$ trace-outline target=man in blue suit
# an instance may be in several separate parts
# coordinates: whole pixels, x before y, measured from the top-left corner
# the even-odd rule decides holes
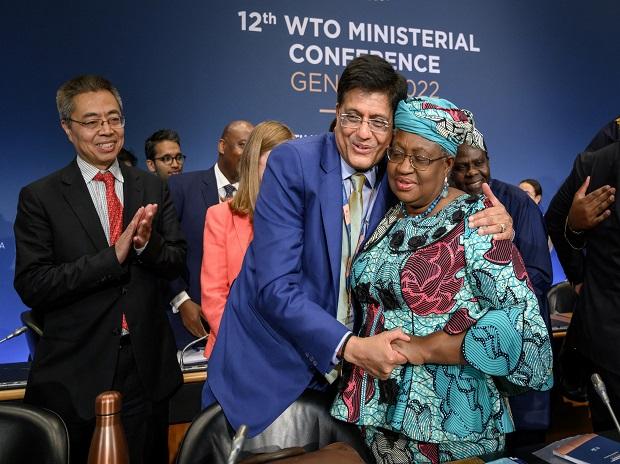
[[[218,162],[208,170],[194,171],[175,176],[170,176],[168,181],[171,195],[182,229],[187,241],[187,262],[185,276],[177,279],[170,284],[170,294],[173,311],[181,316],[173,314],[170,321],[174,332],[177,348],[181,349],[197,337],[206,335],[201,318],[201,299],[200,276],[203,253],[203,235],[206,210],[211,206],[232,197],[238,185],[238,163],[253,126],[249,121],[237,120],[229,123],[224,129],[218,144]]]
[[[354,174],[363,174],[361,236],[369,237],[390,204],[395,201],[387,185],[382,158],[391,140],[393,112],[398,102],[406,96],[406,83],[384,59],[368,55],[359,57],[350,62],[339,80],[336,106],[337,122],[333,133],[298,140],[283,144],[272,151],[262,182],[254,216],[254,238],[248,250],[240,273],[231,290],[224,313],[216,345],[209,362],[208,378],[203,391],[203,406],[219,401],[227,419],[236,430],[242,423],[248,426],[248,436],[255,436],[268,426],[308,388],[327,390],[341,358],[362,367],[376,377],[386,379],[395,366],[406,362],[405,358],[391,347],[391,341],[409,338],[399,329],[366,338],[351,336],[350,321],[337,317],[341,288],[341,262],[344,252],[343,241],[348,229],[342,223],[349,223],[349,206]],[[504,231],[508,238],[512,232],[510,219],[501,206],[488,211],[480,224],[497,224],[486,229],[488,233]]]

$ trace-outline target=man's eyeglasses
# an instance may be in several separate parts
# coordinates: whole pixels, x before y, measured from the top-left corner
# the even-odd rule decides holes
[[[165,164],[167,165],[171,165],[173,161],[175,161],[179,164],[183,164],[186,157],[185,155],[181,154],[177,154],[176,156],[172,156],[172,155],[167,154],[157,158],[154,158],[154,161],[160,161]]]
[[[424,171],[428,169],[431,164],[435,161],[441,160],[446,158],[448,156],[444,156],[436,158],[430,158],[424,155],[418,154],[419,153],[408,154],[401,150],[393,147],[388,147],[387,151],[387,155],[388,161],[399,164],[403,162],[405,158],[408,158],[411,165],[413,169],[420,171]]]
[[[368,124],[370,130],[375,133],[387,133],[392,123],[382,118],[373,118],[365,120],[360,116],[355,114],[349,113],[341,113],[339,116],[341,123],[342,127],[347,128],[353,129],[357,129],[361,127],[362,123],[365,122]]]
[[[103,127],[104,123],[108,124],[110,128],[114,129],[118,129],[124,127],[125,123],[125,117],[120,115],[114,115],[116,116],[111,116],[107,119],[91,119],[84,121],[80,121],[69,118],[65,119],[68,121],[74,122],[90,130],[98,130]]]

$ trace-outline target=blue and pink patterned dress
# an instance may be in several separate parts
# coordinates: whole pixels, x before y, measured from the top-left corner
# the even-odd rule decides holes
[[[552,353],[547,330],[539,312],[537,302],[520,255],[510,241],[493,241],[490,236],[481,236],[467,225],[467,217],[484,208],[484,197],[461,195],[433,216],[420,220],[405,215],[400,205],[389,211],[353,264],[351,278],[357,320],[362,322],[357,334],[365,337],[399,327],[406,333],[422,336],[443,330],[449,334],[466,332],[462,349],[467,365],[403,365],[394,369],[389,379],[382,381],[372,377],[359,367],[346,364],[343,370],[342,388],[332,407],[333,417],[361,426],[367,443],[378,462],[401,463],[444,462],[503,450],[505,434],[514,430],[507,400],[500,390],[549,389],[552,385]]]

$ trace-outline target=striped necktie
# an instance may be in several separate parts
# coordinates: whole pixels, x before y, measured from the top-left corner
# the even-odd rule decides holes
[[[347,203],[343,208],[342,237],[339,294],[337,313],[337,320],[352,330],[353,326],[353,317],[352,308],[350,302],[350,294],[348,282],[351,264],[353,258],[358,245],[362,226],[363,208],[363,197],[362,193],[365,180],[365,176],[361,173],[356,173],[350,177],[352,185],[352,190]],[[336,379],[339,374],[339,369],[334,369],[324,376],[331,383]]]

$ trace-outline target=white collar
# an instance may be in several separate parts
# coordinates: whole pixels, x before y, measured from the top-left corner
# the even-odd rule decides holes
[[[360,171],[358,171],[352,167],[340,156],[341,170],[342,179],[343,181],[349,178],[353,175]],[[375,166],[367,171],[362,173],[365,175],[366,179],[370,185],[370,188],[373,188],[375,184],[377,176],[377,166]]]
[[[229,185],[231,183],[221,171],[217,163],[214,166],[214,171],[218,190],[224,188],[224,186]],[[236,189],[238,189],[239,182],[236,182],[232,184]]]
[[[91,182],[95,176],[100,172],[106,172],[100,170],[96,167],[89,163],[78,155],[77,158],[77,164],[80,171],[86,183]],[[124,182],[124,178],[121,171],[119,163],[117,159],[115,159],[111,166],[106,170],[112,173],[116,180],[120,182]]]

